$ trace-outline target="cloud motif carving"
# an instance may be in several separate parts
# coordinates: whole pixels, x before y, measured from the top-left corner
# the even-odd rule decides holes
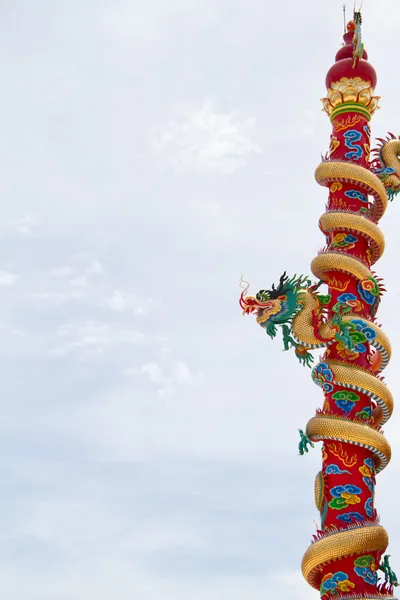
[[[346,513],[336,516],[337,520],[342,521],[342,522],[347,524],[351,524],[355,522],[361,522],[365,521],[365,517],[359,513],[357,512],[348,512],[350,513]]]
[[[376,585],[378,579],[375,561],[374,556],[368,555],[357,558],[354,563],[355,567],[354,568],[355,573],[364,580],[365,583],[372,585]]]
[[[350,474],[350,472],[346,470],[341,470],[339,466],[334,464],[331,464],[326,467],[326,474],[331,475]]]
[[[345,486],[341,485],[331,488],[330,492],[333,498],[329,503],[330,507],[335,510],[341,510],[351,505],[359,504],[361,500],[358,494],[362,494],[362,490],[356,486],[349,484]]]
[[[355,584],[350,581],[348,576],[345,572],[340,571],[334,574],[330,573],[326,575],[323,579],[321,583],[321,596],[325,595],[330,592],[334,591],[348,592],[355,588]]]

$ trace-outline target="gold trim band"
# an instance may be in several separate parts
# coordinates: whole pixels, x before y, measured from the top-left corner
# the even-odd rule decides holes
[[[332,122],[336,117],[345,113],[357,113],[363,115],[369,122],[371,119],[371,113],[369,109],[362,105],[357,103],[345,103],[333,108],[330,118]]]

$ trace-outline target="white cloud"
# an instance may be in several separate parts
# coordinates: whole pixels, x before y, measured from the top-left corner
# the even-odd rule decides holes
[[[191,381],[193,377],[187,364],[183,361],[177,361],[174,366],[174,373],[175,379],[177,383],[184,383],[189,382]]]
[[[103,266],[100,261],[96,259],[92,259],[86,269],[86,273],[90,275],[100,275],[104,273],[104,269]]]
[[[150,310],[153,310],[160,307],[160,303],[156,303],[152,298],[140,298],[135,294],[119,290],[114,290],[111,296],[107,297],[104,302],[111,312],[124,312],[128,311],[137,316],[146,316]]]
[[[140,370],[144,373],[147,374],[151,381],[155,383],[168,383],[170,380],[166,378],[163,370],[158,363],[148,363],[150,364],[143,365]]]
[[[80,276],[70,279],[68,283],[74,287],[81,288],[85,288],[88,286],[89,282],[88,278],[84,275]]]
[[[171,396],[180,385],[197,384],[203,382],[203,377],[202,373],[194,374],[184,360],[173,360],[171,357],[172,351],[164,347],[161,352],[162,359],[162,363],[154,361],[144,364],[140,368],[134,367],[126,370],[126,374],[131,375],[136,375],[145,374],[151,382],[157,384],[158,392],[159,396]]]
[[[165,343],[165,338],[161,336],[152,336],[134,329],[126,327],[116,322],[96,321],[87,320],[79,322],[66,324],[58,328],[54,339],[54,343],[51,353],[57,355],[65,355],[73,353],[83,358],[99,356],[107,356],[111,358],[115,356],[115,352],[125,353],[127,347],[131,346],[154,345],[160,345]]]
[[[251,117],[245,117],[235,111],[229,112],[218,111],[212,100],[206,98],[200,106],[186,109],[180,121],[170,121],[163,132],[152,142],[153,151],[168,164],[173,167],[179,172],[218,173],[230,174],[245,166],[252,154],[261,154],[261,147],[251,139],[255,128],[255,119]]]
[[[15,285],[19,278],[19,275],[12,273],[4,271],[0,271],[0,287],[11,287]]]
[[[84,256],[72,256],[70,264],[66,265],[53,267],[47,272],[43,272],[36,279],[36,287],[40,289],[33,292],[33,296],[41,303],[53,306],[60,306],[72,302],[87,302],[96,298],[101,302],[101,296],[107,293],[102,284],[103,280],[104,270],[103,266],[99,260]]]
[[[40,222],[37,216],[33,215],[27,215],[16,222],[16,229],[21,233],[25,235],[29,235],[34,233],[39,227]]]
[[[71,256],[70,264],[60,266],[52,267],[48,276],[68,282],[72,287],[86,287],[97,280],[99,276],[104,275],[104,269],[102,264],[99,260],[83,255]]]
[[[74,270],[72,266],[63,266],[61,267],[56,267],[51,269],[50,275],[54,277],[63,279],[64,278],[70,277],[74,272]]]
[[[36,303],[40,306],[46,305],[55,307],[60,306],[73,301],[80,301],[87,296],[80,290],[74,290],[66,292],[56,291],[52,291],[48,291],[38,292],[33,294],[33,297]]]
[[[126,294],[118,290],[115,290],[112,296],[105,301],[111,311],[121,312],[126,310],[129,305],[129,296]]]

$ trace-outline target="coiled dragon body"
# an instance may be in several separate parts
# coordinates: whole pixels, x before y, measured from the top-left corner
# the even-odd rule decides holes
[[[311,271],[318,281],[314,284],[305,276],[288,278],[284,273],[277,288],[261,290],[254,296],[247,295],[248,287],[246,281],[240,299],[243,314],[255,314],[259,324],[273,339],[281,326],[285,350],[294,347],[297,356],[304,365],[313,366],[312,350],[325,348],[324,356],[312,369],[312,379],[324,392],[324,405],[308,423],[303,438],[310,443],[322,441],[323,466],[315,481],[315,501],[321,516],[321,527],[303,558],[302,571],[309,584],[320,591],[323,598],[390,598],[397,579],[388,572],[382,557],[388,545],[388,534],[379,523],[374,505],[375,477],[390,461],[391,449],[381,429],[391,416],[393,409],[393,398],[381,375],[392,355],[389,339],[375,319],[384,287],[372,268],[384,252],[384,239],[378,224],[392,198],[400,191],[400,139],[392,134],[381,140],[371,162],[369,118],[365,111],[355,108],[343,109],[344,102],[331,116],[333,131],[329,153],[316,170],[316,181],[330,190],[326,213],[320,219],[319,226],[326,238],[326,246],[311,263]],[[342,90],[362,85],[341,78]],[[379,584],[377,571],[381,565],[386,579]],[[322,284],[328,285],[327,293],[320,293]],[[334,91],[330,90],[330,103],[335,101]]]

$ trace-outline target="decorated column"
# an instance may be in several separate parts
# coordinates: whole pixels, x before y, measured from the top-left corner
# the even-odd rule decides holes
[[[326,212],[320,217],[319,226],[326,239],[326,246],[311,263],[311,270],[317,280],[313,283],[307,276],[282,276],[278,285],[248,297],[246,282],[239,302],[245,314],[253,314],[272,339],[281,327],[285,350],[293,348],[301,363],[311,367],[314,360],[311,350],[323,349],[324,353],[312,370],[312,379],[324,392],[323,406],[300,432],[300,454],[304,454],[317,440],[322,442],[322,468],[315,480],[315,502],[321,516],[321,524],[303,558],[302,571],[306,580],[326,600],[392,598],[397,579],[389,564],[389,556],[384,557],[388,544],[388,534],[379,522],[374,500],[376,477],[387,465],[391,457],[390,445],[382,433],[382,427],[392,415],[393,396],[383,380],[382,373],[389,362],[391,353],[390,341],[375,318],[384,288],[374,269],[384,250],[384,237],[378,225],[391,199],[400,191],[400,140],[391,134],[372,154],[370,150],[370,121],[377,107],[379,98],[375,94],[377,79],[361,40],[361,14],[357,11],[348,25],[343,44],[326,79],[327,94],[322,104],[332,123],[329,151],[316,171],[316,181],[329,190]]]

